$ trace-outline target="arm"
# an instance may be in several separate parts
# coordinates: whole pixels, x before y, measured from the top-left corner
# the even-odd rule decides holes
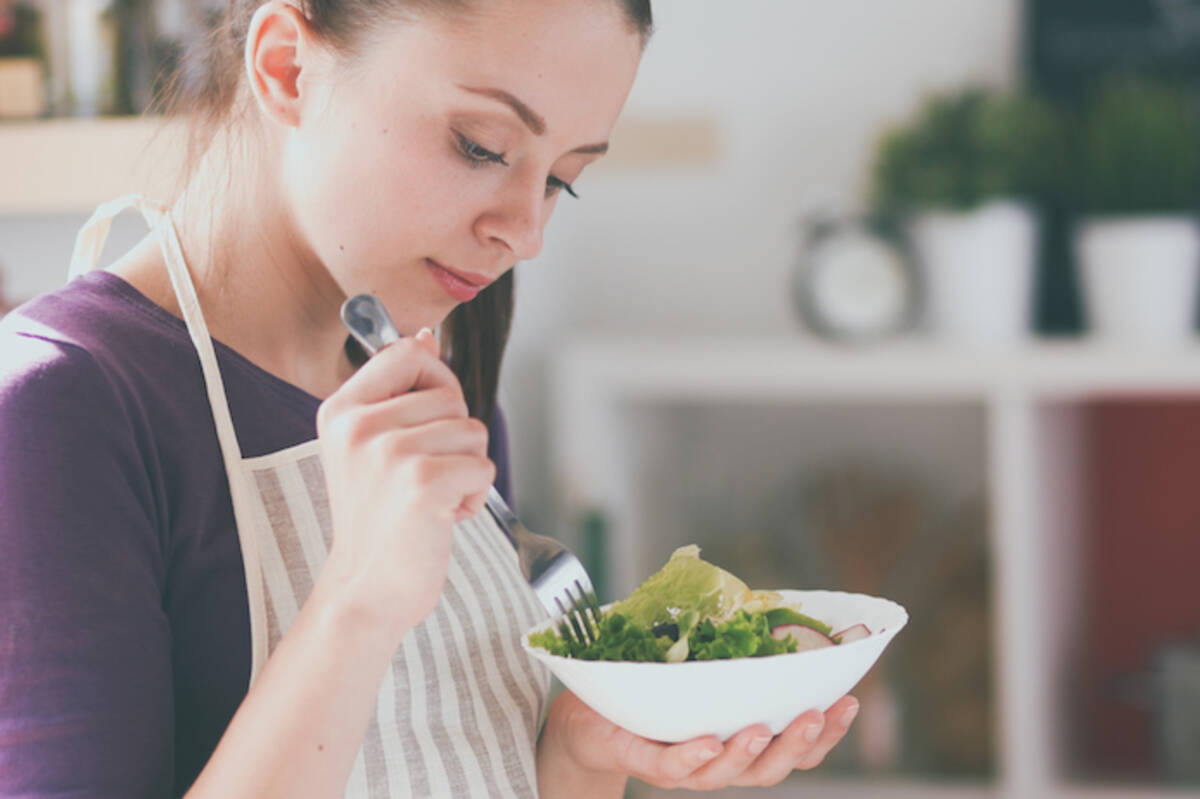
[[[172,791],[173,709],[170,632],[161,604],[162,548],[151,486],[129,419],[99,370],[85,353],[33,338],[6,335],[0,348],[0,668],[0,796],[166,797]]]

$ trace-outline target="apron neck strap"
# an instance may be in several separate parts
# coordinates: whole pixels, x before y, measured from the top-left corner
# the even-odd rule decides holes
[[[73,278],[95,269],[111,230],[113,219],[124,210],[132,208],[140,212],[146,220],[159,244],[170,281],[192,341],[200,360],[206,388],[227,470],[231,476],[239,470],[242,454],[236,435],[212,341],[178,237],[168,210],[147,202],[139,195],[127,195],[100,205],[78,234],[71,261],[69,277]]]
[[[161,216],[165,214],[165,209],[149,204],[139,195],[131,194],[100,204],[78,233],[71,258],[68,279],[72,279],[95,269],[108,238],[114,218],[127,208],[134,208],[140,212],[153,230]]]

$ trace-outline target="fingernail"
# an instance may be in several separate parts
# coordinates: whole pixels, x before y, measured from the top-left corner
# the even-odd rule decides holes
[[[841,719],[842,726],[848,727],[851,725],[855,718],[859,709],[859,704],[854,704],[844,713]]]
[[[433,332],[431,328],[427,327],[423,327],[417,332],[417,337],[427,336],[432,336]]]
[[[697,752],[697,760],[702,763],[710,761],[719,755],[722,749],[715,747],[710,747]]]
[[[818,739],[823,728],[823,724],[819,722],[810,726],[805,730],[804,735],[805,740],[810,744],[815,743]]]
[[[751,755],[756,756],[763,752],[772,739],[770,736],[760,736],[752,739],[747,746],[747,750]]]

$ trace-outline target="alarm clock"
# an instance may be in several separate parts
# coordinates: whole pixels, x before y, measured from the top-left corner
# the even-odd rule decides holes
[[[793,295],[800,317],[810,330],[827,339],[852,343],[883,339],[908,330],[915,322],[919,301],[919,279],[909,247],[898,226],[881,219],[857,218],[840,219],[816,218],[802,224],[802,241],[793,279]]]

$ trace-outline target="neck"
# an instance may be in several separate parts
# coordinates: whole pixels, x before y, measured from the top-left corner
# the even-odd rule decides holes
[[[211,334],[267,371],[321,398],[329,395],[354,371],[343,349],[347,335],[338,315],[345,295],[301,238],[278,189],[278,155],[282,142],[266,142],[271,133],[265,131],[258,137],[251,133],[238,143],[225,138],[213,145],[171,211]]]

